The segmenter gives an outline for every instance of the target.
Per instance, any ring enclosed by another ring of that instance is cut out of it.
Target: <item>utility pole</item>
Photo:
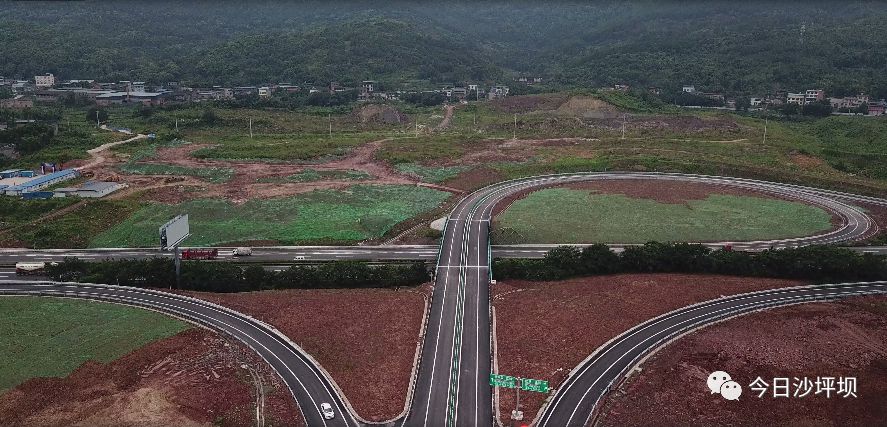
[[[514,119],[513,136],[513,140],[516,140],[516,112],[514,115]]]
[[[328,113],[329,132],[329,137],[332,138],[332,128],[331,113]]]
[[[627,115],[623,114],[622,127],[622,132],[621,139],[624,140],[625,138],[625,130],[626,120],[626,116]]]
[[[415,135],[418,139],[419,133],[419,129],[418,116],[417,114],[415,125]]]
[[[99,111],[100,110],[96,109],[96,126],[99,127],[100,127],[99,116]]]
[[[768,119],[769,118],[765,117],[765,124],[763,136],[763,144],[766,144],[767,132]]]
[[[179,131],[179,129],[178,124],[179,120],[180,119],[176,118],[175,123],[175,129],[177,134]]]
[[[250,137],[252,140],[253,136],[252,121],[251,117],[250,116],[249,121],[249,127]]]

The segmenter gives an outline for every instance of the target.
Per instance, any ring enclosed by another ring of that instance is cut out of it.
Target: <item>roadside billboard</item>
[[[166,250],[177,246],[190,235],[188,217],[187,213],[183,215],[178,215],[163,225],[159,229],[161,250]]]

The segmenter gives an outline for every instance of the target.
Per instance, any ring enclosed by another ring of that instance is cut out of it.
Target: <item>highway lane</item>
[[[556,426],[586,426],[594,413],[597,405],[615,383],[641,359],[675,338],[695,329],[732,317],[763,309],[809,302],[830,300],[852,296],[887,293],[887,282],[870,282],[785,288],[738,295],[714,300],[676,310],[643,323],[615,338],[595,351],[592,355],[576,368],[556,392],[549,404],[544,408],[536,424],[541,427]]]
[[[158,291],[105,285],[2,280],[0,284],[0,295],[27,295],[78,298],[124,304],[154,310],[180,318],[228,335],[244,343],[270,364],[291,391],[308,425],[315,426],[357,426],[361,424],[352,414],[334,382],[318,367],[317,363],[293,343],[271,326],[229,309],[197,299]],[[322,402],[329,402],[337,413],[333,420],[324,420],[319,408]]]
[[[429,261],[437,259],[438,245],[398,245],[396,246],[299,246],[277,247],[253,247],[251,256],[234,256],[234,247],[219,247],[218,260],[227,261],[265,263],[296,263],[300,261],[369,260],[424,260]],[[172,257],[172,252],[162,252],[155,248],[112,248],[90,249],[38,249],[8,248],[0,250],[0,265],[11,265],[20,261],[61,261],[66,257],[74,257],[89,261],[98,261],[112,259],[143,259],[155,257]]]

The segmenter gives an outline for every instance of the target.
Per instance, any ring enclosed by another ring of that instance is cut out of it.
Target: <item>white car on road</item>
[[[329,420],[334,418],[335,414],[330,404],[328,403],[321,403],[320,408],[323,415],[325,419]]]

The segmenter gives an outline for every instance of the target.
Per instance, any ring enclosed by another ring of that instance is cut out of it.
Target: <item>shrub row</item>
[[[181,269],[181,289],[211,292],[239,292],[274,289],[376,288],[419,285],[430,280],[430,274],[422,262],[399,263],[380,266],[371,266],[365,263],[350,261],[340,261],[322,264],[318,266],[294,266],[280,272],[268,271],[257,265],[246,267],[228,263],[183,261]],[[47,267],[47,273],[53,280],[110,284],[139,287],[175,287],[176,283],[173,259],[155,258],[143,260],[119,260],[99,262],[87,262],[74,258],[66,258],[62,263]]]
[[[754,252],[743,252],[724,250],[713,250],[698,244],[676,243],[672,244],[652,242],[641,246],[627,247],[624,252],[617,254],[604,245],[594,245],[582,249],[566,246],[553,249],[542,259],[495,259],[493,269],[494,277],[498,279],[556,280],[572,277],[621,273],[699,273],[782,278],[808,280],[820,283],[844,281],[878,280],[887,278],[887,264],[884,257],[870,254],[862,254],[846,249],[830,246],[812,246]]]

